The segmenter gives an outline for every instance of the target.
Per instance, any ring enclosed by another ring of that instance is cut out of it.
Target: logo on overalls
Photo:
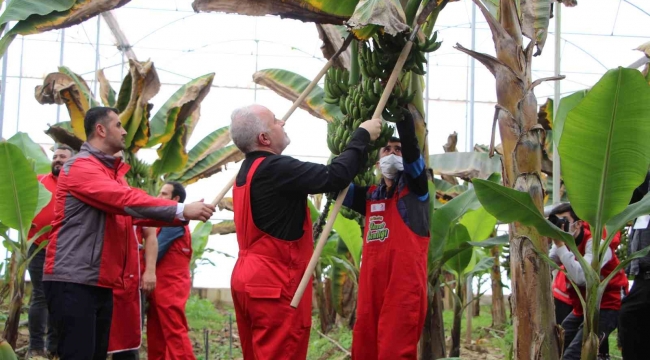
[[[369,227],[366,240],[367,242],[380,241],[382,242],[389,238],[389,230],[386,226],[383,216],[371,216],[369,220]]]

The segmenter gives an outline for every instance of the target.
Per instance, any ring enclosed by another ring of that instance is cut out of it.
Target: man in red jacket
[[[190,270],[190,262],[192,254],[191,234],[188,226],[180,227],[166,227],[158,230],[158,256],[156,270],[157,285],[149,299],[150,303],[148,311],[147,332],[148,360],[195,360],[192,345],[188,335],[189,328],[185,314],[185,306],[190,294],[191,287]],[[158,197],[181,203],[185,202],[186,192],[182,185],[177,182],[168,182],[162,187]]]
[[[618,318],[622,297],[628,292],[628,281],[624,271],[620,270],[608,284],[602,297],[600,305],[598,331],[598,336],[601,343],[598,356],[599,360],[609,358],[608,336],[617,328]],[[584,317],[582,305],[579,296],[567,280],[566,292],[572,300],[573,311],[562,321],[562,326],[565,332],[563,360],[580,360],[582,344],[583,330],[582,324]],[[569,203],[559,205],[554,209],[553,214],[559,221],[549,216],[549,220],[559,225],[563,230],[573,234],[575,239],[583,238],[577,247],[587,263],[591,263],[593,255],[592,248],[593,239],[588,224],[579,219]],[[553,239],[554,244],[550,252],[550,257],[565,268],[569,279],[573,281],[581,290],[583,297],[585,296],[584,286],[586,285],[585,275],[574,254],[561,242]],[[601,267],[601,278],[607,277],[620,263],[614,251],[620,242],[620,234],[617,234],[603,255]],[[601,240],[600,245],[605,241]]]
[[[48,311],[42,281],[45,256],[45,250],[39,249],[40,245],[49,237],[51,231],[47,231],[36,239],[28,251],[28,257],[34,256],[28,266],[32,290],[28,315],[28,323],[30,338],[27,359],[33,356],[41,356],[46,357],[48,352],[51,357],[56,353],[56,345],[57,341],[53,326],[48,326]],[[54,196],[60,171],[65,162],[74,155],[74,151],[68,145],[59,145],[54,152],[51,165],[51,173],[38,176],[38,180],[52,195],[50,202],[35,216],[27,238],[32,238],[44,227],[50,225],[54,219]],[[47,330],[46,342],[43,340]]]
[[[129,265],[137,261],[137,247],[134,238],[133,224],[157,226],[177,226],[188,220],[206,221],[214,212],[214,206],[198,202],[185,205],[147,195],[144,191],[129,187],[124,177],[129,168],[120,158],[112,155],[124,149],[126,132],[123,128],[116,109],[101,107],[90,108],[84,117],[84,124],[87,141],[83,144],[79,153],[65,163],[60,173],[55,199],[55,220],[47,249],[43,279],[49,311],[59,337],[58,350],[61,360],[71,360],[106,359],[113,307],[112,289],[128,288],[138,277],[129,269]]]
[[[328,165],[305,162],[281,154],[289,144],[289,139],[283,128],[285,124],[268,109],[258,104],[235,110],[232,114],[230,132],[234,143],[246,156],[238,173],[233,190],[234,215],[239,253],[231,278],[231,289],[244,359],[302,360],[306,358],[311,324],[312,292],[307,290],[297,308],[289,306],[313,252],[313,239],[307,195],[339,191],[348,186],[365,162],[369,142],[377,139],[381,130],[381,119],[367,120],[355,130],[345,150]]]

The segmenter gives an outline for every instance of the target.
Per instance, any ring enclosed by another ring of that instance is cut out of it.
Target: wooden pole
[[[342,45],[323,67],[317,75],[294,102],[282,119],[282,121],[287,121],[288,119],[310,93],[316,85],[329,69],[342,52],[346,50],[349,45],[354,38],[354,34],[350,33]],[[236,180],[237,174],[235,174],[232,178],[214,199],[211,204],[215,206],[223,199],[225,195],[233,186]]]
[[[314,251],[299,285],[290,305],[294,308],[297,308],[304,293],[311,281],[311,277],[318,262],[320,255],[332,229],[334,221],[339,212],[349,187],[345,187],[339,194],[333,208],[328,217],[327,221],[315,247]],[[372,117],[373,119],[380,117],[396,83],[406,60],[407,59],[420,26],[416,25],[408,41],[402,50],[384,90]]]

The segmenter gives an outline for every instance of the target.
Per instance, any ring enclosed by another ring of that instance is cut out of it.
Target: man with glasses
[[[601,299],[599,316],[598,333],[600,343],[598,359],[609,359],[608,336],[617,328],[619,312],[622,298],[628,292],[628,281],[624,271],[620,270],[610,281]],[[549,216],[549,220],[561,229],[573,235],[578,249],[587,263],[591,263],[593,257],[592,244],[592,238],[589,225],[577,216],[569,203],[563,203],[555,207]],[[562,322],[562,326],[565,332],[563,360],[575,360],[580,359],[583,335],[583,309],[578,295],[571,284],[566,280],[566,288],[561,290],[568,294],[572,304],[573,310]],[[550,251],[550,257],[565,269],[569,280],[573,281],[580,289],[584,298],[586,281],[584,272],[573,253],[561,241],[553,239],[553,245]],[[620,234],[616,234],[603,256],[601,266],[601,278],[605,278],[617,267],[620,262],[614,251],[620,242]],[[605,231],[602,237],[606,237]],[[601,246],[604,241],[600,241]]]

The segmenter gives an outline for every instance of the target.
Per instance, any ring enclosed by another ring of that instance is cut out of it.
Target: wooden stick
[[[349,186],[343,189],[339,194],[333,208],[330,212],[327,221],[319,238],[309,263],[293,298],[290,305],[294,308],[297,308],[304,293],[311,281],[311,277],[318,262],[322,251],[332,229],[334,221],[340,210],[343,201],[348,191]],[[389,98],[400,74],[411,48],[416,35],[419,29],[419,25],[417,25],[405,46],[402,50],[394,68],[381,96],[372,118],[378,118],[380,117]]]
[[[351,354],[350,352],[339,343],[333,339],[324,334],[318,330],[316,329],[314,329],[320,336],[328,340],[333,344],[338,347],[341,351],[345,353],[346,356],[350,356]]]
[[[329,69],[342,52],[346,50],[349,45],[354,38],[354,34],[350,33],[343,43],[342,45],[323,67],[314,79],[308,85],[294,102],[282,119],[282,121],[287,121],[288,119],[310,93],[316,85]],[[235,174],[232,178],[215,198],[211,204],[215,206],[223,199],[225,195],[233,186],[236,180],[237,174]]]

